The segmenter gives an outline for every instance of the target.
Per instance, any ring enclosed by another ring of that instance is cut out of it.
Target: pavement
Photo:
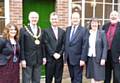
[[[66,64],[64,65],[64,69],[63,76],[62,83],[71,83],[70,80],[70,78],[68,68]],[[85,74],[85,70],[84,68],[83,77],[83,83],[90,83],[90,80],[88,79],[86,79]],[[41,83],[45,83],[45,79],[41,79]],[[53,78],[53,83],[54,83],[54,79]]]
[[[72,83],[70,81],[69,71],[68,71],[68,68],[66,64],[64,65],[63,79],[62,79],[62,83]],[[85,77],[85,67],[83,71],[83,83],[90,83],[90,80],[89,79],[86,79],[86,77]],[[45,83],[45,78],[42,78],[40,83]],[[21,81],[22,80],[21,72],[20,72],[20,83],[23,83]],[[54,79],[53,79],[53,83],[54,83]],[[20,69],[22,69],[20,68]],[[21,71],[21,70],[20,70]]]

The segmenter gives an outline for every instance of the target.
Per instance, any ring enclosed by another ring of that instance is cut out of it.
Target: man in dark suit
[[[55,83],[61,83],[62,79],[63,69],[63,57],[64,45],[64,41],[65,31],[59,28],[58,25],[58,17],[57,13],[54,12],[50,14],[50,20],[51,26],[47,29],[44,31],[44,40],[46,57],[47,61],[46,66],[46,83],[52,83],[53,76],[55,79]]]
[[[66,31],[66,35],[65,46],[65,57],[67,61],[70,74],[71,79],[71,83],[82,83],[82,71],[83,71],[82,67],[85,63],[87,55],[86,52],[87,54],[87,48],[86,50],[87,44],[87,40],[86,35],[87,29],[80,26],[80,14],[78,12],[74,12],[72,15],[72,26],[68,27]]]
[[[41,69],[40,69],[43,62],[44,62],[45,65],[46,60],[44,56],[43,57],[44,53],[43,54],[44,50],[44,46],[42,38],[43,33],[40,28],[38,28],[37,24],[39,17],[38,13],[33,11],[34,12],[30,12],[29,15],[29,21],[30,21],[29,25],[24,27],[25,28],[21,28],[20,33],[20,42],[21,58],[22,74],[22,83],[36,83],[40,83],[40,73]],[[31,79],[31,82],[30,81]]]
[[[108,44],[108,52],[106,64],[106,68],[105,75],[106,73],[105,78],[105,82],[103,83],[110,83],[111,79],[111,73],[113,69],[113,83],[120,83],[120,29],[119,16],[117,11],[112,11],[110,14],[110,22],[106,24],[103,26],[103,30],[105,30]]]

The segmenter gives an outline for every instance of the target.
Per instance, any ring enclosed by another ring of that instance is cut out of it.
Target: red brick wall
[[[22,1],[24,0],[10,0],[10,21],[13,22],[19,26],[17,27],[21,27],[22,25]]]
[[[59,22],[59,26],[63,28],[66,28],[64,27],[68,26],[68,15],[69,17],[68,12],[68,8],[69,10],[68,5],[69,0],[56,0],[56,10],[59,15],[59,19],[60,17]]]
[[[20,28],[22,25],[22,1],[24,0],[10,0],[10,21],[16,23]],[[56,0],[56,10],[59,15],[59,19],[60,17],[59,22],[59,26],[63,28],[67,26],[68,26],[68,15],[69,17],[68,12],[68,4],[69,0]]]

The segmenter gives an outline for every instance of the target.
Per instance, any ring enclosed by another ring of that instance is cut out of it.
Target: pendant
[[[41,42],[37,39],[34,41],[36,45],[39,45],[40,43]]]
[[[18,60],[17,56],[15,55],[14,54],[13,61],[15,64]]]

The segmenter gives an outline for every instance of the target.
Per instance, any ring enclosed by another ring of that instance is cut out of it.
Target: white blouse
[[[91,57],[96,57],[96,52],[95,48],[96,40],[97,30],[95,31],[90,30],[89,43],[89,47],[88,56]]]

